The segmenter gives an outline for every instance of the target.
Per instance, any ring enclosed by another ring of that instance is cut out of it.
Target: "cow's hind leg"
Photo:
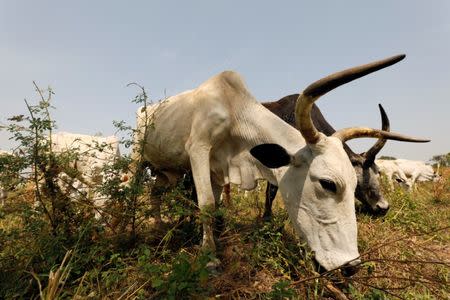
[[[164,174],[159,172],[155,172],[156,178],[154,183],[151,189],[150,196],[151,210],[154,220],[156,226],[160,226],[162,224],[161,211],[161,204],[163,196],[170,184],[168,177]]]
[[[228,186],[228,196],[229,194],[229,189],[230,185],[228,184],[222,187],[221,185],[217,184],[213,181],[212,184],[212,188],[216,207],[219,207],[221,202],[221,197],[223,194],[226,187]],[[219,234],[223,231],[225,224],[223,214],[218,214],[216,213],[214,217],[215,222],[214,225],[215,232]]]
[[[274,199],[275,199],[278,188],[278,187],[267,182],[266,193],[265,204],[265,208],[263,216],[263,220],[266,221],[270,221],[272,217],[272,207]]]
[[[222,202],[225,207],[231,207],[231,187],[229,183],[227,185],[226,183],[223,187],[221,195],[222,197]]]

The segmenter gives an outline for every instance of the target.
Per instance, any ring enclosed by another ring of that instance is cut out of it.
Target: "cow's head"
[[[421,169],[419,175],[416,180],[419,181],[431,181],[435,182],[439,181],[440,177],[438,173],[434,171],[433,167],[430,165],[426,165],[425,163]]]
[[[357,178],[357,186],[355,192],[355,196],[364,206],[365,210],[373,214],[380,215],[385,215],[389,209],[389,204],[381,192],[380,183],[380,172],[375,163],[376,156],[386,143],[387,139],[380,138],[369,150],[361,154],[357,154],[353,152],[347,147],[346,151],[355,170]],[[390,123],[386,113],[380,103],[379,108],[382,121],[382,130],[386,131],[390,131]]]
[[[357,228],[354,204],[357,179],[354,169],[343,147],[343,142],[357,137],[372,137],[417,142],[425,142],[429,140],[416,139],[385,131],[362,127],[342,129],[329,137],[321,133],[315,128],[311,118],[311,106],[318,98],[334,88],[358,78],[393,64],[403,59],[404,55],[394,57],[339,72],[324,78],[308,86],[298,98],[296,106],[296,117],[297,127],[306,141],[306,145],[295,153],[290,153],[280,145],[272,144],[262,144],[251,149],[251,154],[263,164],[270,168],[284,167],[278,183],[287,211],[297,233],[306,240],[310,248],[315,254],[315,258],[322,267],[329,270],[342,266],[352,267],[359,263],[359,254],[357,244]]]

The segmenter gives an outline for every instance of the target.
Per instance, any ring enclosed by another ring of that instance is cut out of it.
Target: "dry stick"
[[[291,285],[292,286],[298,285],[305,282],[317,279],[324,278],[328,275],[337,270],[341,269],[341,266],[338,267],[330,270],[318,275],[314,276],[313,276],[292,282]],[[369,254],[376,250],[388,245],[394,243],[410,238],[410,236],[406,236],[395,240],[385,242],[376,247],[370,249],[361,255],[361,256]],[[446,229],[450,228],[450,226],[445,226],[447,227],[439,228],[437,229],[429,232],[412,235],[415,236],[420,236],[438,232]],[[370,286],[370,287],[378,289],[382,291],[384,291],[383,289],[372,286]],[[394,296],[398,298],[403,299],[395,294],[391,294]],[[369,262],[373,260],[366,260],[368,261],[363,261],[360,263]],[[392,293],[386,292],[390,294]]]
[[[450,228],[450,226],[444,226],[446,227],[439,228],[435,230],[423,233],[415,234],[411,236],[404,236],[400,238],[385,242],[381,244],[376,247],[369,249],[364,253],[361,256],[369,254],[385,246],[399,242],[415,236],[420,236],[429,235],[441,231],[445,230]],[[437,261],[422,261],[416,260],[418,261],[410,260],[412,261],[403,260],[405,261],[400,260],[386,259],[371,259],[366,261],[362,261],[362,263],[373,261],[392,261],[402,263],[409,263],[407,262],[419,263],[440,264],[448,267],[448,263]],[[366,279],[373,278],[387,278],[400,279],[410,281],[414,281],[419,282],[425,284],[431,284],[434,282],[425,281],[417,279],[399,278],[388,276],[373,276]],[[358,281],[356,276],[353,280],[362,284],[379,290],[387,293],[400,299],[404,299],[399,296],[389,292],[384,289],[370,285],[365,282]],[[431,289],[430,291],[435,294]]]
[[[364,262],[393,262],[406,264],[409,263],[414,263],[429,264],[433,264],[442,265],[448,267],[450,267],[450,263],[447,263],[443,261],[435,261],[415,260],[399,260],[393,259],[373,258],[375,259],[371,259],[363,261]]]
[[[84,283],[84,280],[88,272],[85,272],[82,277],[75,293],[73,296],[73,298],[77,298],[75,297],[79,295],[78,294],[81,288],[83,283]]]
[[[387,289],[393,291],[398,290],[404,290],[410,287],[412,287],[415,285],[412,283],[410,283],[405,285],[397,287],[391,287]],[[355,279],[355,283],[356,282],[362,283],[360,281],[356,281]]]
[[[392,279],[409,281],[410,283],[406,285],[399,287],[390,287],[385,289],[388,290],[403,290],[409,287],[415,286],[414,285],[414,283],[417,282],[424,284],[428,289],[428,291],[435,295],[439,299],[439,295],[433,290],[433,286],[435,288],[437,288],[432,285],[433,282],[427,282],[418,280],[408,279],[404,278],[404,279],[398,277],[382,276],[377,276],[371,277],[367,276],[369,277],[363,277],[353,278],[353,281],[357,282],[363,285],[369,286],[366,281],[367,280],[361,281],[357,279],[364,279],[381,278]],[[384,291],[386,291],[382,289],[371,285],[370,286],[371,287]],[[444,283],[440,282],[436,281],[435,283],[443,284]]]
[[[38,284],[40,298],[43,299],[44,299],[44,297],[42,289],[42,285],[39,278],[37,274],[33,272],[30,272],[26,271],[26,272],[31,274]]]
[[[318,275],[309,277],[299,280],[295,281],[290,284],[291,286],[295,286],[300,284],[306,282],[318,279],[324,278],[324,276],[325,276],[331,272],[336,270],[339,268],[332,270]]]
[[[320,278],[320,276],[325,283],[325,287],[334,295],[335,299],[340,300],[348,300],[347,296],[339,289],[334,286],[331,281],[326,278],[326,276],[322,276],[322,274],[318,274],[317,272],[313,272]]]
[[[412,237],[419,236],[427,235],[448,229],[450,229],[450,226],[444,226],[446,227],[442,227],[435,230],[423,233],[419,233],[408,236],[404,236],[397,239],[392,240],[384,242],[385,243],[378,244],[378,246],[371,248],[370,248],[362,254],[359,256],[363,256],[371,253],[374,251],[391,244],[405,240]]]
[[[130,286],[129,286],[125,292],[117,298],[117,300],[121,300],[136,284],[136,282],[135,282]]]
[[[326,279],[324,279],[325,281],[325,287],[334,295],[335,299],[340,300],[348,300],[348,297],[339,289],[334,286],[331,282]]]
[[[400,280],[406,281],[417,282],[425,284],[440,283],[442,283],[441,282],[428,279],[430,281],[423,280],[419,278],[411,278],[394,276],[381,275],[377,276],[364,276],[351,278],[355,280],[362,279],[390,279],[397,280],[402,281]]]
[[[388,291],[388,290],[374,286],[365,282],[357,281],[358,282],[361,284],[383,292],[399,299],[404,300],[406,299],[398,295]]]
[[[130,298],[140,290],[152,280],[150,279],[148,280],[140,286],[132,293],[128,296],[127,297],[125,300],[129,299]]]

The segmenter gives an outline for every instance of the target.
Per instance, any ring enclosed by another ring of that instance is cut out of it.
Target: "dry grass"
[[[218,256],[222,262],[222,269],[205,280],[200,274],[198,281],[188,281],[193,287],[184,297],[201,299],[207,296],[222,299],[279,299],[283,298],[312,299],[449,299],[450,253],[450,168],[444,169],[441,182],[420,184],[416,192],[409,194],[399,188],[384,193],[391,203],[391,209],[385,217],[379,219],[358,213],[359,247],[363,264],[360,272],[350,278],[344,278],[336,271],[322,276],[316,273],[309,255],[297,238],[282,207],[281,198],[275,201],[274,215],[276,220],[271,224],[265,224],[260,218],[263,209],[264,191],[254,192],[246,196],[233,189],[233,205],[225,209],[223,230],[218,235]],[[75,248],[70,259],[65,258],[55,271],[47,270],[45,288],[41,289],[41,298],[112,299],[149,299],[170,298],[167,290],[158,290],[155,286],[155,278],[167,280],[176,272],[174,260],[183,252],[193,267],[199,254],[199,221],[187,220],[197,227],[184,227],[185,223],[167,223],[165,231],[154,231],[152,222],[142,223],[138,245],[147,247],[149,253],[144,255],[135,248],[122,250],[121,237],[105,230],[102,235],[92,236],[92,246],[98,248],[87,267],[77,274],[67,272],[84,258]],[[0,231],[9,232],[22,226],[21,220],[8,215],[0,221]],[[29,190],[9,202],[8,209],[19,210],[21,201],[26,202],[26,195],[33,195]],[[14,249],[14,240],[4,240],[0,261]],[[32,242],[19,235],[15,242],[24,247],[32,247]],[[151,268],[144,272],[146,259]],[[198,268],[194,268],[193,276],[198,276]],[[104,260],[94,256],[105,255]],[[158,277],[152,268],[157,268]]]
[[[450,263],[450,168],[444,169],[440,182],[419,184],[418,189],[410,194],[400,188],[390,192],[386,189],[385,194],[391,204],[391,211],[384,218],[375,218],[365,215],[358,215],[359,245],[363,266],[362,270],[351,278],[339,278],[333,284],[346,291],[347,297],[357,299],[383,299],[378,297],[405,299],[448,299],[450,295],[449,285]],[[299,297],[325,298],[330,297],[338,298],[339,296],[326,288],[327,282],[321,281],[322,294],[315,292],[316,297],[310,295],[314,286],[316,274],[307,267],[297,272],[280,273],[267,266],[258,268],[251,267],[245,256],[254,245],[240,243],[255,227],[262,226],[257,220],[261,213],[264,196],[261,191],[259,194],[251,194],[248,199],[239,199],[239,204],[231,213],[239,222],[248,226],[221,239],[224,249],[222,254],[225,266],[224,272],[214,280],[216,293],[225,297],[253,299],[259,295],[269,292],[274,284],[284,279],[290,280]],[[292,228],[288,223],[283,233],[289,236],[284,242],[291,242],[295,240]],[[276,215],[283,215],[281,200],[276,199]],[[305,276],[297,279],[296,276]]]

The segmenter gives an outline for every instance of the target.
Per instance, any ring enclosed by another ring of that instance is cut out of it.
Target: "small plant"
[[[290,281],[281,280],[272,286],[272,290],[267,296],[268,299],[280,300],[289,299],[293,299],[297,297],[298,296],[295,290],[290,287]]]
[[[208,285],[209,272],[207,268],[207,263],[214,258],[207,254],[201,254],[197,257],[192,257],[182,250],[170,263],[160,265],[150,264],[144,264],[146,273],[152,278],[151,282],[151,286],[156,292],[158,298],[169,299],[189,299],[192,297],[206,296],[209,290]],[[165,273],[169,270],[169,274]]]

